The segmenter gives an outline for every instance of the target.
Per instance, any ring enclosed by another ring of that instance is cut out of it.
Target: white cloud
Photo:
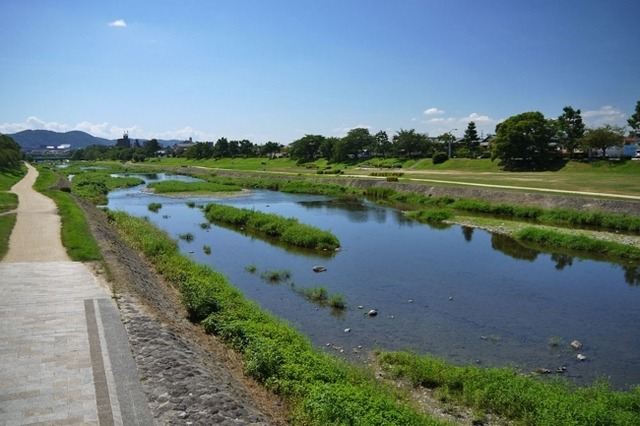
[[[439,109],[435,107],[431,107],[424,111],[423,114],[428,115],[435,115],[444,114],[445,111]]]
[[[481,115],[476,113],[472,113],[466,118],[460,120],[462,121],[466,120],[468,121],[472,121],[477,123],[480,122],[484,122],[497,123],[496,121],[491,119],[489,116],[485,115]]]
[[[582,115],[586,124],[591,127],[596,127],[603,126],[607,124],[625,127],[627,125],[626,120],[626,114],[619,109],[609,105],[606,105],[597,110],[593,110],[585,111]]]
[[[371,131],[373,127],[369,125],[360,124],[362,125],[351,126],[353,127],[343,126],[333,129],[333,132],[337,134],[341,137],[345,136],[349,133],[348,132],[354,129],[363,128],[368,130]]]
[[[108,23],[109,26],[114,27],[125,27],[127,26],[126,22],[122,19],[119,19],[112,22]]]

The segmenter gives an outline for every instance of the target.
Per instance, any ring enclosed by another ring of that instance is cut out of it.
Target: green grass
[[[284,281],[287,281],[291,279],[291,272],[288,270],[268,270],[261,273],[260,277],[265,281],[271,284],[278,284]]]
[[[545,247],[550,247],[555,250],[564,249],[579,252],[596,253],[616,258],[628,259],[636,261],[640,260],[640,248],[628,245],[610,241],[605,241],[582,235],[577,235],[574,233],[567,233],[543,229],[529,226],[517,231],[513,236],[518,240],[529,242]]]
[[[204,207],[205,217],[212,222],[223,223],[249,231],[256,235],[275,238],[284,243],[297,247],[319,250],[333,250],[339,247],[339,241],[337,237],[329,232],[308,225],[300,224],[296,218],[286,218],[273,214],[269,214],[247,209],[243,209],[212,203]]]
[[[209,194],[223,192],[236,192],[241,191],[241,187],[233,184],[221,184],[210,182],[192,182],[170,181],[163,181],[159,182],[153,182],[148,185],[149,188],[153,189],[155,193],[161,194],[184,193]]]
[[[10,236],[16,221],[17,215],[14,213],[8,214],[0,215],[0,261],[7,254],[9,246],[9,242]]]
[[[91,172],[82,172],[74,176],[71,185],[72,191],[77,195],[91,202],[96,205],[102,205],[107,204],[107,194],[115,189],[131,187],[144,183],[144,180],[134,177],[112,177],[109,173],[93,171]]]
[[[38,167],[39,175],[34,186],[35,189],[52,199],[56,203],[61,219],[62,226],[61,233],[62,244],[66,249],[68,256],[75,261],[92,261],[102,259],[98,245],[91,233],[90,229],[83,212],[77,204],[70,193],[49,188],[56,182],[58,175],[50,169],[45,167]]]
[[[523,375],[510,368],[483,368],[472,366],[461,367],[450,365],[441,359],[427,355],[421,356],[406,352],[383,352],[378,354],[378,360],[385,370],[394,377],[408,379],[413,386],[434,389],[437,396],[448,403],[471,407],[480,416],[491,413],[520,425],[552,426],[559,425],[633,425],[640,424],[640,386],[627,392],[612,391],[605,382],[599,382],[589,387],[580,388],[571,386],[566,380],[543,380],[539,377]]]
[[[301,295],[310,301],[318,304],[322,306],[328,306],[335,309],[346,309],[347,305],[343,294],[330,294],[327,288],[323,286],[310,287],[294,286],[293,288],[295,292]]]
[[[151,203],[149,203],[147,207],[150,212],[156,213],[162,208],[162,204],[161,203],[153,202]]]

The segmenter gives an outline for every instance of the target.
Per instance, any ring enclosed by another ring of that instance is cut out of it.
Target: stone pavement
[[[83,263],[69,261],[61,247],[57,215],[48,198],[39,198],[30,187],[38,173],[29,165],[29,174],[12,189],[19,195],[18,219],[10,240],[9,252],[0,265],[0,426],[37,424],[42,425],[70,425],[74,424],[105,425],[153,425],[153,422],[118,309],[108,290],[102,286]],[[51,220],[54,225],[43,228],[42,224]]]

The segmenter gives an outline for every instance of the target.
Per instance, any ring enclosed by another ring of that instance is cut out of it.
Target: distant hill
[[[70,149],[77,149],[92,145],[115,145],[116,141],[97,137],[81,131],[73,131],[62,133],[46,130],[27,130],[8,135],[21,146],[22,150],[31,150],[42,149],[48,146],[70,145]],[[183,141],[177,140],[157,140],[161,146],[172,146]],[[146,139],[137,139],[131,138],[132,142],[137,140],[141,144],[145,143]]]
[[[76,149],[85,147],[91,145],[114,145],[116,141],[95,137],[87,133],[80,131],[73,131],[62,133],[46,130],[26,130],[14,134],[8,135],[21,146],[22,149],[29,150],[43,148],[47,146],[57,146],[65,144],[69,144],[71,149]]]

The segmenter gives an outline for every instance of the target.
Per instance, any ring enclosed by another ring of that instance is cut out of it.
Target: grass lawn
[[[320,160],[302,165],[289,158],[271,159],[262,158],[206,160],[189,160],[182,158],[171,158],[141,165],[146,168],[152,165],[159,168],[186,166],[254,172],[303,175],[312,175],[316,177],[336,177],[332,175],[318,175],[316,171],[327,169],[342,170],[346,176],[352,175],[365,177],[374,172],[385,171],[395,171],[405,173],[401,180],[410,179],[432,185],[444,185],[459,183],[469,183],[485,185],[515,186],[524,190],[528,188],[537,189],[602,193],[640,197],[640,161],[616,161],[598,160],[590,162],[571,161],[558,171],[532,172],[509,172],[501,170],[497,162],[486,159],[453,159],[438,165],[433,165],[431,159],[411,160],[389,160],[389,164],[402,164],[400,169],[380,169],[363,166],[365,162],[357,164],[338,163],[328,164],[326,160]]]

